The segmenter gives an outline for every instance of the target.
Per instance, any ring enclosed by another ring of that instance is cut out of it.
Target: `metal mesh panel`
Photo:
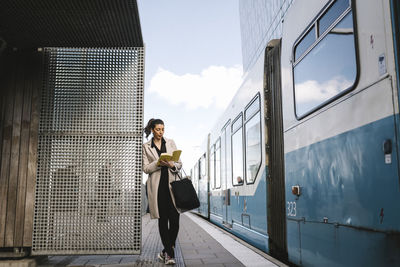
[[[143,105],[143,83],[144,53],[143,48],[119,49],[82,49],[46,48],[44,52],[46,60],[46,72],[42,94],[42,106],[39,133],[37,181],[32,254],[139,254],[141,246],[141,157]]]

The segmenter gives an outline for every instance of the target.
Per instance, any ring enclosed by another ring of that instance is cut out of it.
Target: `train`
[[[400,3],[396,0],[294,0],[282,20],[282,35],[269,41],[255,64],[244,76],[244,80],[229,105],[206,136],[191,172],[191,178],[201,204],[194,212],[266,253],[292,266],[400,266],[400,201],[399,150],[400,146],[399,83]]]

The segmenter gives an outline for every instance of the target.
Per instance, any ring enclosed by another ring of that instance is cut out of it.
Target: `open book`
[[[164,160],[167,161],[172,161],[177,162],[179,159],[182,151],[180,150],[176,150],[171,153],[173,154],[163,153],[161,154],[159,159],[158,160],[157,165],[160,165],[160,161]]]

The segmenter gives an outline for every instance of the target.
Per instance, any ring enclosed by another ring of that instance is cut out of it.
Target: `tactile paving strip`
[[[143,113],[143,83],[144,53],[143,48],[109,49],[45,48],[44,52],[46,68],[42,93],[42,104],[39,133],[37,181],[32,254],[36,255],[67,254],[139,254],[141,249],[141,156]]]
[[[151,266],[165,266],[163,262],[158,259],[157,255],[162,251],[163,247],[159,233],[158,228],[158,220],[150,220],[148,215],[144,216],[143,229],[143,249],[141,254],[139,258],[135,261],[135,265],[142,266],[149,266],[151,263]],[[175,266],[179,267],[183,267],[185,266],[179,242],[177,238],[175,245],[176,245],[175,252],[175,259],[176,263]]]
[[[92,255],[70,256],[53,256],[36,261],[39,267],[60,266],[96,266],[100,265],[113,266],[125,266],[123,267],[132,266],[165,266],[165,264],[157,258],[157,254],[162,250],[162,246],[158,231],[158,220],[150,220],[149,213],[142,217],[142,224],[143,232],[142,236],[143,240],[142,255]],[[175,267],[184,267],[185,265],[179,240],[176,240],[175,258],[176,262]]]

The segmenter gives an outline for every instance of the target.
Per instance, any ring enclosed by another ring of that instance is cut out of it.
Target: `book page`
[[[172,155],[167,153],[163,153],[161,154],[159,159],[158,160],[157,165],[160,165],[160,162],[163,160],[168,161],[172,161],[177,162],[179,159],[182,151],[180,150],[175,150],[177,151],[173,151]]]
[[[177,162],[179,159],[182,151],[181,150],[178,150],[174,151],[172,155],[172,159],[171,160],[175,162]]]

